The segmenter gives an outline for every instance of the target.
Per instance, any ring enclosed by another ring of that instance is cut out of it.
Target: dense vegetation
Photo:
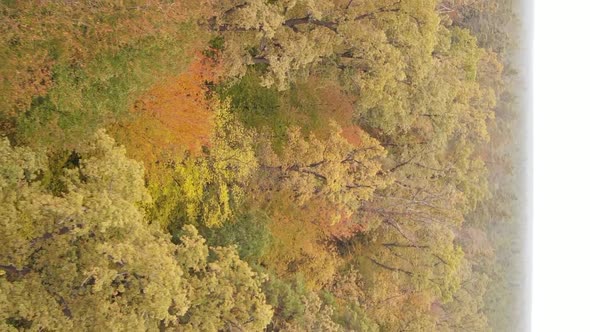
[[[25,330],[370,331],[509,331],[519,327],[520,229],[517,201],[519,186],[515,132],[519,127],[516,67],[512,61],[518,28],[510,0],[478,1],[401,0],[397,1],[334,0],[166,1],[141,0],[116,2],[4,1],[0,5],[0,225],[0,330]]]

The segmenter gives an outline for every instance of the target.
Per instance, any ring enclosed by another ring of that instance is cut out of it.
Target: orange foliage
[[[208,136],[211,130],[211,113],[208,109],[205,84],[207,81],[214,82],[216,78],[217,69],[207,57],[193,63],[188,71],[163,84],[158,85],[137,101],[133,111],[148,114],[161,122],[163,126],[170,130],[174,134],[170,142],[187,149],[195,153],[199,147],[199,143],[206,144]]]
[[[98,55],[117,51],[149,36],[176,38],[182,37],[181,24],[201,18],[208,18],[214,14],[212,4],[208,1],[180,1],[168,3],[156,0],[144,0],[134,1],[135,6],[121,3],[98,3],[82,1],[68,1],[67,6],[54,1],[38,1],[14,1],[9,5],[1,5],[3,12],[0,24],[0,58],[2,62],[0,74],[0,126],[7,126],[7,120],[12,119],[29,108],[34,97],[46,95],[49,89],[53,87],[52,72],[56,64],[68,65],[77,63],[83,68]]]
[[[326,211],[324,202],[312,201],[302,207],[293,203],[288,192],[275,192],[270,198],[267,206],[263,208],[271,218],[270,229],[274,239],[271,249],[263,260],[265,265],[269,267],[281,277],[287,277],[295,273],[300,273],[304,275],[308,287],[312,290],[318,290],[332,283],[337,270],[342,262],[336,252],[336,248],[330,243],[328,235],[322,226],[330,216]]]
[[[333,223],[327,226],[327,232],[332,236],[336,238],[342,239],[346,239],[351,237],[356,234],[367,230],[367,225],[359,223],[359,217],[356,215],[351,216],[346,214],[342,208],[340,211],[336,212],[333,218],[337,218],[335,223]]]
[[[342,129],[342,136],[355,146],[359,146],[361,142],[360,138],[361,128],[354,123],[354,107],[355,97],[346,93],[336,82],[330,81],[321,83],[320,79],[312,77],[308,82],[317,89],[317,96],[320,101],[318,105],[318,110],[325,123],[329,120],[336,121]]]
[[[131,157],[144,161],[148,166],[161,158],[174,159],[181,158],[186,152],[194,155],[199,154],[202,146],[208,145],[209,136],[213,129],[213,114],[210,108],[210,101],[207,95],[207,84],[217,82],[220,74],[220,65],[208,58],[198,55],[195,60],[186,71],[155,86],[136,101],[131,111],[131,116],[129,120],[118,125],[117,135],[126,145]]]
[[[352,218],[334,204],[322,199],[314,199],[301,206],[294,202],[290,192],[282,191],[272,191],[265,194],[257,192],[255,196],[261,201],[251,203],[266,212],[272,221],[269,225],[274,240],[271,249],[263,259],[263,264],[273,270],[281,277],[287,277],[296,273],[300,273],[304,276],[309,289],[318,290],[333,283],[337,272],[344,262],[338,254],[333,238],[347,238],[362,230],[362,226],[353,222]]]

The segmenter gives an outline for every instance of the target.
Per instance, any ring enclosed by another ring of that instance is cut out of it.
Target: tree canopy
[[[517,64],[513,63],[519,30],[510,0],[362,0],[120,1],[114,4],[98,1],[67,3],[56,1],[3,1],[0,9],[0,173],[0,330],[187,331],[502,331],[518,325],[519,298],[514,291],[523,280],[519,247],[519,151],[515,144],[519,126]]]
[[[217,330],[234,326],[253,331],[262,329],[270,319],[270,309],[261,290],[261,284],[264,279],[239,258],[235,248],[208,247],[193,225],[184,227],[178,244],[171,243],[169,236],[147,222],[138,204],[151,199],[143,183],[143,170],[139,163],[125,157],[125,151],[103,132],[99,132],[85,148],[76,153],[60,181],[65,183],[65,190],[58,195],[52,194],[43,184],[44,173],[48,171],[47,158],[26,148],[12,148],[5,139],[1,144],[2,196],[2,241],[6,244],[1,251],[2,329],[14,330],[21,328],[67,330],[150,330],[176,326],[207,330]]]

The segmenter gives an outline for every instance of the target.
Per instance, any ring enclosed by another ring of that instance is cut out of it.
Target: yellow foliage
[[[181,161],[158,165],[157,177],[151,176],[150,181],[150,191],[154,199],[154,204],[148,207],[153,220],[157,221],[164,227],[171,226],[173,231],[178,230],[184,223],[201,224],[211,227],[219,226],[234,215],[233,208],[243,199],[243,189],[258,166],[253,147],[254,141],[253,133],[242,126],[229,111],[229,102],[216,102],[212,106],[215,110],[215,130],[210,140],[210,148],[206,154],[195,157],[189,155]]]
[[[260,331],[269,323],[272,313],[261,287],[264,277],[253,271],[246,262],[240,260],[235,248],[208,248],[194,226],[189,225],[182,228],[179,244],[172,243],[169,236],[147,223],[138,204],[150,200],[143,182],[143,169],[139,163],[126,157],[124,148],[115,146],[114,141],[102,131],[79,152],[78,164],[65,171],[64,180],[68,189],[59,195],[50,194],[38,177],[48,171],[44,156],[23,148],[11,148],[6,140],[0,142],[0,239],[3,244],[0,250],[0,329],[12,331],[27,327],[34,330],[79,331],[151,331],[165,328],[216,331],[229,329],[233,326],[245,331]]]

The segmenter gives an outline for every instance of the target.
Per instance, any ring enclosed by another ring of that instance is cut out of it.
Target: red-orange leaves
[[[217,81],[219,74],[219,66],[210,59],[199,56],[184,73],[166,80],[155,86],[135,102],[129,120],[119,126],[123,129],[118,131],[118,136],[127,146],[132,157],[142,160],[147,164],[151,164],[164,156],[174,159],[182,157],[187,152],[193,155],[200,153],[202,145],[207,145],[213,128],[212,113],[209,106],[210,102],[207,96],[207,85]]]

